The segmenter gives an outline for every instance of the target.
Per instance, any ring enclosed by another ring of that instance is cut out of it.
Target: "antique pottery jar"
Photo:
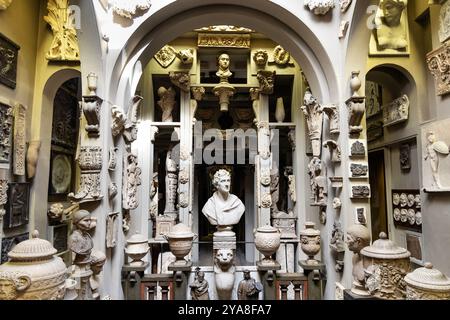
[[[173,227],[170,232],[165,237],[169,243],[169,247],[172,253],[176,258],[175,265],[182,265],[186,264],[184,257],[188,255],[192,248],[192,244],[193,240],[198,236],[193,233],[189,227],[184,224],[180,223]]]
[[[386,233],[382,232],[379,239],[370,246],[366,247],[361,250],[366,277],[366,287],[372,295],[379,298],[392,300],[399,299],[405,299],[406,295],[406,284],[404,280],[405,275],[410,271],[410,252],[403,248],[396,246],[394,242],[388,239]]]
[[[132,259],[131,266],[143,266],[145,263],[141,259],[146,256],[150,249],[148,244],[148,240],[142,235],[137,232],[137,233],[130,237],[127,241],[127,246],[125,250],[126,254]]]
[[[67,269],[65,264],[60,257],[53,257],[58,251],[47,241],[39,238],[39,233],[35,230],[32,234],[32,239],[24,241],[16,245],[8,254],[10,261],[0,266],[0,300],[63,300],[66,288]]]
[[[267,225],[257,229],[254,233],[255,241],[255,245],[258,251],[262,253],[265,257],[263,262],[267,262],[272,261],[271,256],[277,251],[280,246],[281,240],[281,233],[278,228]]]
[[[443,273],[436,269],[433,269],[433,265],[430,263],[426,263],[424,268],[419,268],[405,276],[407,300],[450,300],[450,279],[446,277]]]
[[[305,222],[305,229],[300,232],[300,238],[301,248],[303,252],[310,258],[306,262],[307,264],[312,265],[316,265],[320,262],[313,258],[320,252],[321,246],[321,240],[320,231],[315,228],[315,223],[311,222]]]

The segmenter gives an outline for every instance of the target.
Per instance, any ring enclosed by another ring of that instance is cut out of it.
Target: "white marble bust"
[[[380,5],[380,9],[377,14],[376,19],[376,23],[380,26],[377,30],[378,45],[380,50],[391,49],[402,49],[407,47],[407,35],[406,22],[402,17],[403,13],[407,7],[407,0],[381,0]]]
[[[213,180],[213,184],[217,190],[204,206],[202,210],[203,213],[211,224],[217,226],[218,231],[231,231],[233,225],[238,224],[242,216],[245,211],[245,207],[241,200],[237,196],[230,194],[231,180],[230,174],[225,170],[220,170],[215,173]]]

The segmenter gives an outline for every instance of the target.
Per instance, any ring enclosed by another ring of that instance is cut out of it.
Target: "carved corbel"
[[[336,141],[332,140],[328,140],[324,142],[323,147],[329,149],[331,158],[331,161],[335,163],[340,163],[341,161],[341,150],[338,143]]]
[[[98,137],[100,130],[100,111],[103,101],[100,97],[96,96],[83,96],[83,113],[85,117],[87,123],[85,129],[90,137]]]
[[[108,248],[113,248],[117,245],[118,227],[118,223],[117,219],[119,215],[119,212],[113,212],[108,215],[107,222],[106,246]]]
[[[128,114],[127,119],[124,126],[123,136],[125,140],[125,142],[129,145],[137,139],[137,135],[138,131],[137,127],[138,115],[140,106],[143,99],[143,97],[137,95],[133,97],[132,104],[128,111]]]
[[[190,91],[190,77],[189,73],[185,72],[169,72],[169,77],[172,83],[183,91],[187,93],[191,92]]]
[[[330,122],[329,124],[330,134],[339,134],[340,132],[340,116],[338,108],[336,105],[325,105],[327,106],[323,106],[323,110],[326,114],[328,117]]]
[[[260,93],[264,94],[269,95],[273,94],[274,90],[276,71],[270,72],[272,71],[264,71],[262,70],[257,72],[257,79],[260,85],[259,89]]]
[[[346,101],[348,107],[349,115],[349,133],[352,135],[359,135],[363,131],[363,127],[361,124],[363,117],[365,113],[365,97],[352,97]]]

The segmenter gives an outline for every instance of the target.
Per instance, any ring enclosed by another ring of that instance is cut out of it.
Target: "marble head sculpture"
[[[224,231],[228,230],[231,231],[233,225],[238,224],[242,216],[245,211],[245,207],[241,200],[237,196],[230,194],[231,182],[231,177],[228,171],[221,169],[216,172],[213,179],[213,184],[217,191],[213,195],[206,203],[202,210],[203,213],[211,224],[217,226],[218,231]]]
[[[221,82],[228,82],[228,78],[232,76],[232,74],[230,70],[230,57],[227,53],[224,53],[220,54],[217,61],[219,69],[216,75],[221,79]]]
[[[379,27],[377,29],[377,33],[378,45],[381,50],[388,49],[404,49],[407,45],[407,37],[406,22],[402,20],[403,11],[406,9],[407,4],[407,0],[381,0],[380,5],[380,9],[377,14],[376,23]]]

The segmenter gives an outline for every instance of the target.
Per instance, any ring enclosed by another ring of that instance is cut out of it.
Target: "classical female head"
[[[214,186],[219,192],[228,193],[230,192],[231,184],[231,176],[229,172],[223,169],[221,169],[216,172],[213,179],[213,184]]]
[[[380,4],[380,8],[382,9],[384,18],[387,25],[391,27],[398,26],[400,23],[401,18],[403,11],[406,7],[407,4],[407,0],[382,0]]]

